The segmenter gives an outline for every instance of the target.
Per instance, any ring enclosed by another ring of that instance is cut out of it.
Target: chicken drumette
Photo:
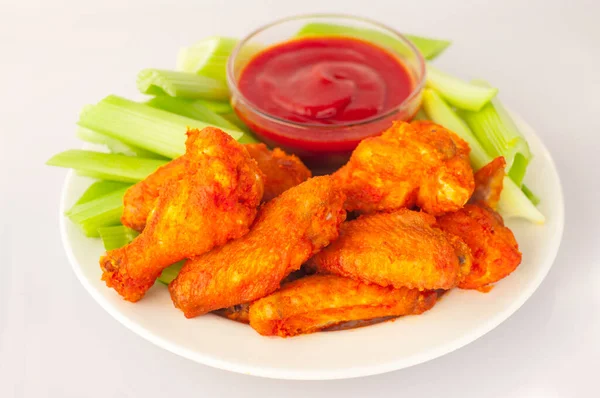
[[[429,214],[438,215],[458,210],[465,204],[473,192],[474,186],[473,172],[469,163],[469,145],[452,132],[437,124],[421,121],[411,123],[397,122],[380,136],[365,139],[355,149],[348,163],[334,174],[336,180],[347,196],[346,209],[365,213],[394,210],[400,208],[417,206]]]
[[[160,188],[158,197],[142,233],[127,246],[107,252],[99,261],[103,271],[102,280],[129,301],[138,301],[153,284],[164,268],[180,260],[200,254],[246,234],[257,213],[257,209],[263,194],[262,175],[255,162],[241,144],[219,129],[206,128],[201,131],[195,130],[188,131],[186,154],[179,158],[181,173]]]

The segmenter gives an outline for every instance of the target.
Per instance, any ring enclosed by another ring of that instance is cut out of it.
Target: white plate
[[[548,220],[541,226],[518,220],[507,220],[507,224],[515,234],[523,254],[523,262],[515,272],[497,284],[489,294],[454,289],[431,310],[420,316],[408,316],[395,321],[352,330],[320,333],[285,339],[261,337],[248,326],[211,315],[187,319],[173,306],[165,286],[156,284],[141,301],[135,304],[125,301],[100,280],[101,274],[98,260],[103,251],[100,239],[88,239],[62,215],[88,186],[91,180],[69,173],[65,183],[60,211],[62,237],[67,255],[78,278],[98,303],[115,318],[131,330],[153,343],[174,353],[206,365],[241,373],[273,378],[290,379],[338,379],[377,374],[404,368],[436,358],[466,345],[493,329],[515,312],[533,293],[547,274],[556,256],[562,235],[564,220],[563,195],[557,171],[549,153],[530,127],[521,123],[535,157],[528,171],[526,183],[543,200],[539,207]]]

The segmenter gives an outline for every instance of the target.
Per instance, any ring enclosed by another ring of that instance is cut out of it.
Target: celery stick
[[[177,70],[206,76],[226,82],[226,65],[229,56],[237,44],[238,40],[233,38],[223,37],[211,37],[202,40],[189,47],[182,48],[179,53],[177,59]]]
[[[452,109],[436,91],[427,88],[423,90],[422,107],[430,120],[443,126],[454,132],[467,142],[471,148],[470,155],[470,159],[472,167],[477,170],[489,163],[492,159],[480,144],[467,125]]]
[[[511,179],[507,175],[503,181],[503,188],[498,206],[498,211],[503,217],[508,218],[514,217],[519,218],[524,218],[535,223],[542,224],[545,222],[545,217],[535,206],[535,205]]]
[[[373,42],[392,49],[401,53],[406,53],[405,45],[395,38],[383,32],[371,29],[340,25],[314,22],[304,25],[297,34],[297,36],[349,36]],[[446,49],[451,43],[450,41],[434,39],[406,34],[404,35],[420,51],[425,59],[433,59]]]
[[[191,102],[177,98],[165,96],[155,97],[146,103],[150,106],[184,116],[222,128],[230,130],[236,130],[243,131],[244,135],[237,141],[243,144],[260,142],[251,133],[248,127],[239,120],[235,114],[226,114],[220,115],[211,111],[196,101]]]
[[[166,159],[163,157],[155,153],[134,146],[128,145],[118,140],[108,136],[83,127],[77,127],[76,136],[80,139],[87,142],[97,144],[104,145],[109,149],[111,153],[121,154],[129,156],[138,156],[147,158]]]
[[[230,114],[224,114],[220,115],[210,110],[197,101],[188,101],[178,98],[166,96],[158,96],[148,101],[147,104],[153,107],[174,113],[183,116],[187,117],[222,128],[230,130],[238,130],[243,132],[244,134],[238,141],[243,144],[260,142],[251,133],[249,129],[234,113]]]
[[[229,90],[227,85],[224,81],[215,79],[208,77],[186,72],[152,69],[146,69],[139,72],[137,79],[137,87],[141,93],[152,95],[167,95],[171,96],[191,99],[202,98],[217,100],[224,100],[229,98]]]
[[[226,83],[226,73],[228,59],[238,42],[237,39],[222,37],[211,37],[202,40],[189,47],[184,48],[179,52],[177,60],[177,70],[209,77]],[[236,57],[236,63],[243,63],[263,48],[262,45],[255,43],[246,43]]]
[[[523,192],[532,203],[537,206],[540,202],[540,198],[533,193],[524,183],[521,187],[521,189]]]
[[[435,91],[431,89],[425,89],[423,93],[423,108],[426,112],[430,120],[443,126],[454,132],[468,143],[471,149],[470,156],[470,161],[475,171],[488,163],[493,159],[483,148],[479,143],[467,125]],[[517,185],[507,176],[503,179],[503,189],[498,206],[499,212],[506,218],[515,217],[524,218],[533,222],[541,224],[545,222],[545,217],[534,205]]]
[[[410,34],[404,34],[405,37],[410,40],[415,47],[420,51],[425,59],[429,60],[433,59],[443,52],[451,43],[450,41],[419,36],[417,36]]]
[[[422,120],[429,120],[423,108],[420,108],[413,118],[412,120],[417,120],[415,121]]]
[[[208,126],[208,124],[135,102],[116,96],[112,95],[107,97],[95,105],[86,107],[80,116],[78,124],[83,127],[105,134],[131,145],[151,151],[170,158],[177,157],[185,152],[186,131],[188,127],[201,129]],[[221,129],[238,141],[243,137],[243,133],[228,129]]]
[[[498,89],[490,87],[484,87],[466,82],[460,79],[445,73],[427,63],[427,78],[426,83],[427,87],[433,88],[447,101],[452,105],[458,108],[471,111],[479,111],[497,94]]]
[[[197,99],[192,101],[199,104],[218,114],[225,114],[233,112],[233,110],[230,103],[225,101],[217,101],[202,99]]]
[[[113,181],[96,181],[86,189],[86,190],[75,204],[74,206],[86,203],[92,200],[94,200],[109,193],[113,192],[119,189],[127,188],[131,186],[131,184]]]
[[[116,154],[111,154],[85,150],[68,150],[52,157],[46,164],[53,166],[72,168],[81,172],[89,172],[101,174],[105,180],[127,182],[136,182],[145,178],[159,167],[167,163],[163,160],[134,157]]]
[[[464,111],[460,112],[461,117],[465,120],[479,141],[489,154],[494,157],[500,156],[504,156],[507,166],[508,174],[517,185],[521,186],[528,164],[532,157],[527,141],[523,136],[512,119],[497,98],[495,98],[478,112]],[[473,83],[483,87],[491,87],[485,81],[473,81]]]
[[[74,206],[69,210],[65,214],[69,219],[80,227],[86,236],[91,237],[99,237],[98,228],[120,224],[120,220],[123,210],[123,196],[127,188],[122,188],[88,202]]]
[[[250,137],[254,137],[254,136],[248,126],[238,117],[236,113],[233,110],[229,113],[225,113],[221,114],[222,117],[226,119],[233,124],[237,126],[240,130],[246,134],[252,136]],[[257,140],[256,140],[255,142],[261,142]]]
[[[221,127],[233,130],[239,130],[239,127],[229,121],[220,115],[212,111],[200,103],[193,101],[188,101],[178,98],[166,96],[157,96],[146,102],[150,106],[207,123],[219,127]]]
[[[138,232],[122,225],[107,227],[98,228],[98,232],[103,242],[104,246],[107,251],[120,248],[131,242],[131,241],[140,234]]]
[[[185,262],[185,260],[179,262],[174,264],[163,270],[160,276],[157,280],[162,283],[166,285],[168,285],[171,281],[175,279],[183,266]]]

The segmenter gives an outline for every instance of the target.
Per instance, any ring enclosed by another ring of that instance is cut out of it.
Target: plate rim
[[[68,189],[75,175],[74,170],[69,170],[62,186],[59,210],[59,219],[61,238],[68,260],[78,280],[99,305],[121,324],[134,333],[157,346],[177,355],[198,363],[226,371],[272,379],[295,380],[331,380],[355,378],[380,374],[403,369],[433,360],[455,351],[475,341],[491,331],[504,322],[519,310],[531,297],[543,282],[555,262],[563,238],[565,220],[564,191],[555,161],[548,149],[532,127],[515,112],[511,112],[519,124],[528,128],[529,132],[525,134],[528,140],[535,139],[542,153],[535,154],[547,159],[552,172],[556,177],[559,195],[552,200],[556,202],[556,215],[557,225],[553,240],[548,243],[550,247],[545,269],[537,273],[535,278],[526,290],[521,292],[519,299],[514,301],[504,310],[480,326],[463,335],[459,338],[438,348],[430,349],[418,354],[389,361],[376,365],[359,366],[326,370],[297,370],[267,366],[255,366],[222,359],[214,356],[193,351],[161,337],[130,319],[115,307],[88,281],[75,257],[67,231],[67,219],[65,215]]]

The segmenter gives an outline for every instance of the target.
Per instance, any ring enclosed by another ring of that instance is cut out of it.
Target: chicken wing
[[[498,204],[503,187],[503,181],[506,173],[505,172],[506,163],[504,157],[497,157],[488,164],[483,167],[474,174],[475,186],[474,192],[469,200],[469,203],[483,202],[492,209],[496,209]]]
[[[482,289],[487,285],[498,281],[513,272],[521,262],[521,254],[514,236],[511,230],[505,226],[501,216],[482,202],[476,205],[468,204],[462,209],[454,213],[448,214],[438,218],[438,224],[441,229],[459,237],[470,247],[473,257],[473,262],[470,273],[466,277],[458,286],[464,289]]]
[[[185,154],[182,158],[184,174],[162,187],[155,207],[151,212],[143,232],[129,244],[121,248],[107,252],[99,261],[103,271],[102,280],[129,301],[138,301],[153,284],[164,268],[180,260],[203,253],[230,240],[246,234],[257,213],[257,209],[263,194],[262,175],[256,163],[244,148],[226,133],[214,128],[206,128],[201,131],[196,130],[188,131]]]
[[[315,332],[348,321],[416,314],[422,313],[433,307],[437,298],[436,292],[404,288],[396,289],[366,284],[355,280],[334,275],[312,275],[284,285],[280,290],[251,304],[249,314],[250,325],[261,335],[277,335],[283,337]]]
[[[235,306],[220,309],[211,312],[222,317],[242,323],[248,324],[249,320],[248,316],[250,303],[244,303],[246,304],[233,305]],[[303,269],[301,269],[288,274],[281,282],[281,284],[285,284],[303,277],[306,275]]]
[[[355,149],[348,163],[334,174],[338,182],[348,197],[346,205],[347,210],[365,213],[417,206],[429,214],[438,215],[458,210],[467,202],[474,189],[473,172],[469,163],[469,145],[453,133],[443,127],[430,122],[419,121],[411,123],[397,122],[380,136],[365,139]]]
[[[311,172],[296,156],[287,154],[278,148],[271,151],[263,144],[247,144],[243,146],[248,150],[251,157],[257,161],[259,168],[263,174],[264,190],[262,201],[265,202],[279,195],[288,189],[302,182],[311,177]],[[185,161],[180,157],[161,167],[145,179],[129,188],[124,197],[124,208],[121,220],[122,224],[139,232],[143,230],[149,214],[154,207],[161,190],[167,182],[176,179],[185,174]]]
[[[277,147],[271,151],[267,148],[265,144],[260,143],[258,144],[246,144],[245,146],[251,157],[255,159],[264,176],[264,191],[263,202],[266,202],[278,196],[287,190],[305,181],[312,176],[311,172],[302,162],[299,158],[294,155],[289,155]]]
[[[142,233],[149,215],[155,206],[160,193],[169,182],[182,178],[186,173],[186,167],[190,167],[190,163],[185,161],[185,157],[180,157],[159,168],[153,173],[143,180],[130,187],[125,193],[123,201],[123,212],[121,218],[121,223],[125,226]]]
[[[286,276],[297,269],[310,257],[338,237],[340,224],[344,221],[346,215],[343,206],[345,196],[335,186],[330,176],[311,178],[263,205],[249,233],[242,237],[210,252],[187,261],[178,276],[169,286],[170,293],[175,306],[181,309],[188,318],[204,314],[210,311],[250,302],[275,291]]]
[[[391,213],[381,213],[361,216],[357,219],[342,224],[339,238],[326,248],[309,260],[307,264],[321,273],[331,273],[383,286],[404,287],[422,290],[447,289],[454,287],[469,273],[472,260],[470,250],[460,238],[446,233],[434,227],[436,221],[435,217],[422,212],[401,209]]]

